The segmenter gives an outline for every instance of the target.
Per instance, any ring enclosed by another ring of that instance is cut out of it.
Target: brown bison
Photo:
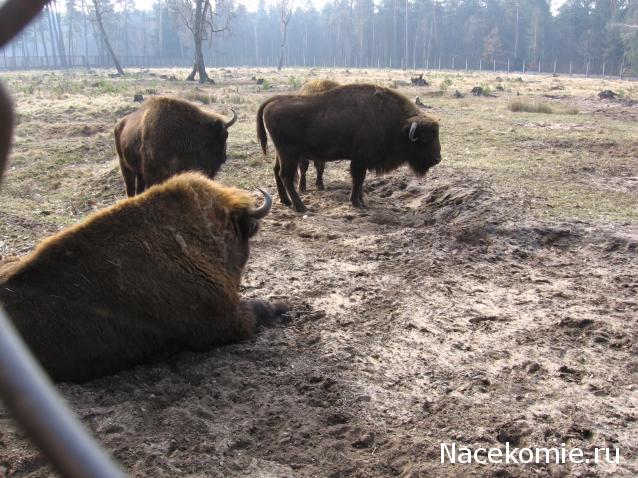
[[[274,170],[280,199],[283,204],[294,206],[296,211],[307,211],[294,186],[294,178],[301,157],[328,161],[347,158],[351,161],[350,170],[353,182],[350,200],[355,207],[364,207],[362,186],[367,171],[387,172],[407,163],[417,175],[423,175],[433,166],[441,161],[438,120],[424,114],[407,98],[389,89],[380,86],[360,84],[340,86],[321,93],[308,96],[296,95],[285,95],[275,96],[262,103],[257,114],[257,132],[263,151],[267,153],[267,128],[276,149],[277,155]]]
[[[45,240],[30,254],[16,261],[6,263],[0,271],[0,301],[33,353],[53,379],[59,381],[83,381],[116,372],[132,365],[182,349],[202,351],[214,346],[242,340],[252,335],[257,326],[285,310],[281,304],[271,305],[261,301],[246,301],[239,298],[240,279],[249,255],[249,239],[257,232],[260,220],[270,211],[271,199],[265,192],[265,204],[255,209],[250,195],[238,189],[223,187],[199,173],[187,173],[172,178],[138,196],[124,200]]]
[[[340,85],[338,82],[326,79],[310,80],[300,89],[299,93],[303,95],[310,95],[327,91]],[[299,180],[298,187],[301,192],[306,192],[306,173],[309,167],[309,160],[305,158],[301,158],[299,165]],[[318,160],[313,161],[316,172],[316,186],[318,190],[326,190],[323,181],[323,175],[325,168],[325,162]]]
[[[115,127],[115,141],[122,174],[125,183],[127,196],[131,197],[144,191],[147,187],[164,181],[175,174],[188,171],[200,171],[212,179],[226,160],[226,142],[228,135],[228,128],[237,120],[235,111],[231,120],[227,120],[217,114],[205,112],[189,102],[177,99],[164,97],[152,97],[144,102],[137,110],[121,119]]]

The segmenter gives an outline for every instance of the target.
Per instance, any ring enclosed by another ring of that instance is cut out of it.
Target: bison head
[[[196,160],[198,164],[192,165],[189,169],[199,170],[204,172],[210,178],[214,178],[222,165],[226,162],[227,156],[227,147],[228,129],[236,122],[237,116],[236,112],[231,109],[233,116],[229,121],[222,118],[217,119],[211,123],[210,130],[207,135],[207,140],[205,146],[205,153]]]
[[[408,163],[413,171],[419,176],[424,175],[429,169],[437,164],[441,161],[441,149],[439,139],[439,124],[437,120],[428,116],[422,115],[409,117],[402,129],[403,143],[408,150]]]
[[[259,189],[264,198],[264,202],[260,207],[256,208],[241,209],[237,214],[235,218],[235,233],[241,244],[238,260],[240,267],[243,268],[248,260],[249,252],[248,240],[258,232],[259,228],[259,221],[269,213],[272,205],[272,198],[266,191]]]

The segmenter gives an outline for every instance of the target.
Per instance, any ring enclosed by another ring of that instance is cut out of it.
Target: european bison
[[[281,203],[291,205],[299,212],[307,211],[294,186],[294,178],[300,159],[304,157],[326,161],[348,158],[351,162],[350,169],[353,181],[350,199],[355,207],[364,207],[362,186],[367,171],[387,172],[407,163],[417,175],[423,175],[433,166],[441,161],[438,120],[422,113],[409,99],[387,88],[374,85],[359,84],[339,86],[323,93],[308,96],[296,95],[285,95],[275,96],[262,103],[257,114],[257,132],[264,154],[267,154],[267,128],[277,152],[274,172]]]
[[[320,80],[310,80],[300,89],[299,93],[303,95],[310,95],[327,91],[340,85],[338,82],[326,79]],[[306,175],[309,165],[309,159],[301,158],[299,165],[299,180],[298,187],[301,192],[306,192]],[[313,161],[316,172],[316,186],[318,190],[326,190],[323,181],[323,175],[325,168],[325,162],[318,160]]]
[[[250,337],[258,326],[286,309],[281,304],[271,305],[261,301],[240,300],[239,289],[242,272],[249,255],[249,239],[258,231],[259,221],[271,208],[271,197],[264,192],[265,203],[255,210],[252,197],[245,191],[221,186],[199,173],[185,173],[151,188],[141,195],[124,200],[45,240],[30,254],[16,261],[6,263],[0,271],[0,301],[33,353],[55,381],[83,381],[113,373],[138,363],[182,349],[198,351]]]
[[[127,196],[131,197],[144,191],[147,187],[164,181],[175,174],[188,171],[200,171],[212,179],[226,160],[226,142],[228,135],[227,129],[233,125],[236,120],[236,114],[233,110],[233,117],[230,121],[217,114],[205,112],[189,102],[173,98],[161,97],[153,97],[146,100],[137,110],[121,119],[115,127],[115,141],[122,174],[125,183]]]

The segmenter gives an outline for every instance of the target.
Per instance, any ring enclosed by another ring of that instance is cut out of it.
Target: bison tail
[[[266,130],[263,119],[263,114],[265,107],[275,98],[273,97],[263,102],[260,106],[257,113],[257,133],[261,146],[264,155],[268,154],[267,153],[267,135]]]

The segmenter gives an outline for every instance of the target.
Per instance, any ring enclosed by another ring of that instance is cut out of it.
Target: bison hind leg
[[[279,155],[281,168],[279,175],[283,183],[294,208],[298,212],[306,212],[307,210],[303,202],[299,196],[295,188],[295,176],[297,172],[299,161],[292,154],[287,157],[282,157],[281,152]]]
[[[281,203],[287,206],[291,206],[292,204],[282,180],[280,174],[281,168],[279,155],[277,154],[274,167],[274,173],[278,192]]]

